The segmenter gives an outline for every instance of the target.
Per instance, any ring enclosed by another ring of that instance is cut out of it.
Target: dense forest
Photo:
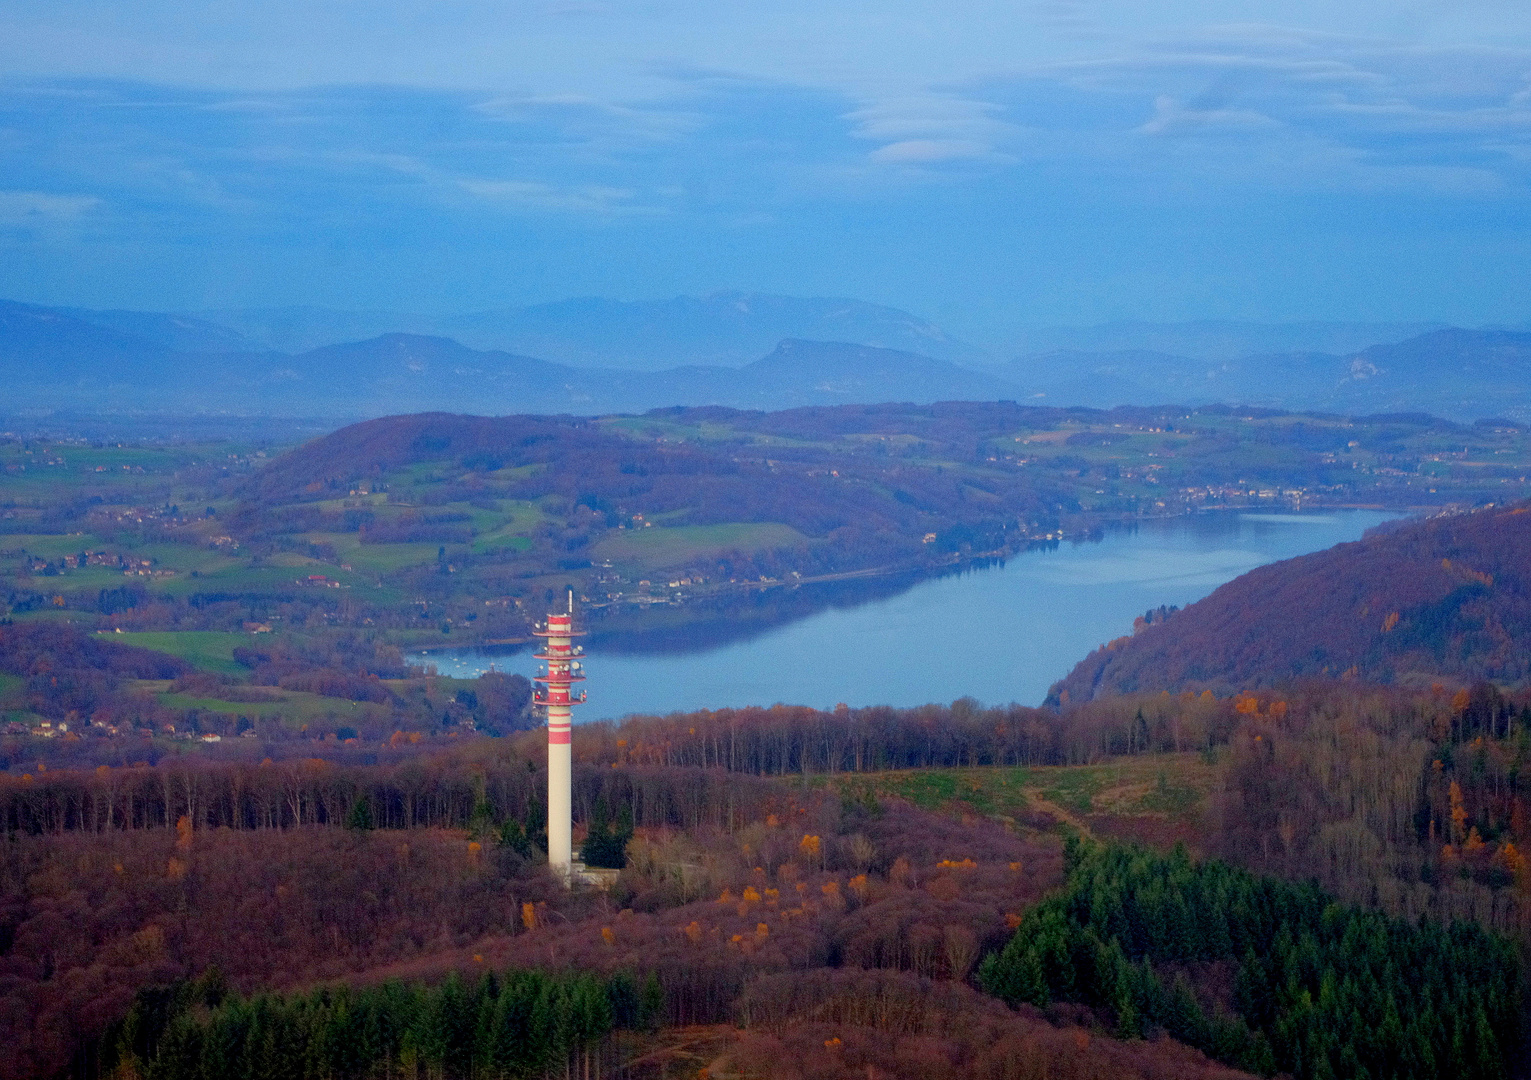
[[[339,823],[238,830],[206,827],[184,814],[171,826],[7,834],[0,871],[0,1042],[14,1049],[0,1061],[5,1076],[98,1075],[114,1021],[128,1014],[135,993],[219,968],[232,992],[293,991],[317,984],[438,983],[450,973],[537,969],[657,980],[664,991],[658,1017],[665,1026],[731,1023],[740,992],[758,974],[809,971],[830,963],[908,971],[923,979],[964,977],[983,952],[1001,946],[1011,921],[1061,876],[1057,842],[1044,835],[1017,836],[995,822],[963,822],[907,807],[802,792],[782,782],[709,770],[592,770],[581,782],[582,791],[640,794],[637,834],[627,846],[627,866],[610,892],[566,891],[551,879],[521,825],[485,805],[497,784],[486,760],[420,761],[425,771],[456,774],[480,807],[466,828],[381,828],[360,812]],[[507,758],[502,779],[518,774],[546,785],[518,759]]]
[[[1484,679],[1513,684],[1527,681],[1531,670],[1531,504],[1517,504],[1396,525],[1358,541],[1252,570],[1170,617],[1110,643],[1088,656],[1053,691],[1054,702],[1078,702],[1121,692],[1210,688],[1223,695],[1237,688],[1264,686],[1305,675],[1357,676],[1366,680],[1421,685],[1442,678],[1469,682]]]
[[[1299,1080],[1322,1077],[1502,1077],[1519,1043],[1521,980],[1519,952],[1513,943],[1470,924],[1413,923],[1337,904],[1314,886],[1285,884],[1213,862],[1192,863],[1179,848],[1168,858],[1129,848],[1091,849],[1071,840],[1069,886],[1028,913],[1014,939],[981,968],[980,983],[1007,1001],[1047,1005],[1054,997],[1088,1002],[1112,1010],[1119,1033],[1136,1036],[1149,1023],[1230,1063],[1267,1076],[1279,1070]],[[1233,973],[1232,994],[1218,1001],[1208,971],[1220,965]]]
[[[323,1076],[342,1080],[380,1075],[509,1078],[558,1075],[601,1076],[624,1059],[620,1033],[658,1024],[663,994],[653,977],[641,989],[629,978],[547,974],[537,971],[487,972],[468,985],[454,972],[434,988],[391,982],[352,991],[344,985],[291,996],[229,994],[216,968],[194,981],[183,980],[167,989],[140,991],[124,1020],[109,1027],[101,1044],[100,1071],[123,1070],[170,1080],[250,1080],[275,1076]]]
[[[540,970],[659,982],[661,1028],[744,1023],[706,1052],[772,1077],[865,1075],[866,1065],[885,1069],[898,1039],[939,1076],[1032,1076],[1067,1056],[1076,1030],[1102,1075],[1216,1075],[1181,1042],[1258,1072],[1298,1051],[1260,1012],[1241,1029],[1218,1020],[1234,997],[1187,1002],[1175,979],[1207,970],[1232,987],[1247,957],[1175,956],[1178,945],[1121,942],[1133,1012],[1124,1023],[1119,1000],[1071,999],[1061,982],[1018,1012],[995,1013],[964,983],[1064,879],[1057,810],[997,815],[958,783],[942,808],[923,809],[866,783],[882,777],[994,768],[1021,784],[1024,771],[1168,753],[1165,762],[1200,761],[1223,777],[1198,826],[1197,847],[1256,873],[1317,882],[1340,902],[1375,907],[1414,926],[1466,919],[1525,942],[1531,798],[1518,779],[1531,747],[1531,703],[1485,685],[1414,692],[1329,681],[1219,699],[1209,693],[1132,695],[1072,708],[1027,736],[1024,717],[963,703],[919,710],[738,709],[577,728],[575,811],[579,839],[615,820],[631,833],[611,892],[566,893],[545,876],[537,843],[545,812],[540,735],[403,745],[387,763],[318,759],[262,761],[183,757],[120,769],[54,770],[3,780],[5,837],[0,906],[0,1016],[5,1044],[18,1047],[6,1076],[95,1075],[110,1024],[127,1015],[135,993],[217,968],[241,999],[267,992],[313,994],[316,986],[437,985],[454,970],[475,986],[486,972]],[[1265,974],[1282,1010],[1295,1009],[1305,987],[1331,1034],[1350,1022],[1320,973],[1288,994],[1273,968]],[[1191,864],[1109,859],[1182,882]],[[813,1068],[774,1060],[815,1032]],[[1475,1006],[1456,1010],[1464,1046],[1480,1046]],[[1180,1043],[1120,1043],[1100,1035],[1176,1033]],[[1087,804],[1068,818],[1074,830],[1108,826]],[[1461,946],[1501,964],[1491,936]],[[1302,885],[1299,909],[1329,910]],[[1255,888],[1239,870],[1215,880]]]

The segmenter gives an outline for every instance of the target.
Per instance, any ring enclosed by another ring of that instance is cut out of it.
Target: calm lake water
[[[1313,514],[1216,513],[1141,524],[1094,542],[1071,543],[1014,556],[1005,564],[922,581],[895,594],[859,602],[836,596],[822,601],[834,605],[744,638],[721,632],[724,643],[696,638],[590,642],[586,666],[589,702],[576,715],[585,721],[626,715],[785,702],[815,706],[886,704],[908,706],[972,696],[987,704],[1040,704],[1048,689],[1092,649],[1131,630],[1134,617],[1162,604],[1186,605],[1256,566],[1360,538],[1365,530],[1397,515],[1370,511],[1333,511]],[[531,675],[536,666],[528,647],[519,650],[463,649],[416,654],[412,662],[435,664],[442,674],[472,678],[490,667]]]

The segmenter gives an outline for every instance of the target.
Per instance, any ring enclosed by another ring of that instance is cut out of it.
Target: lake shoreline
[[[644,631],[607,635],[593,619],[586,643],[590,698],[583,719],[793,701],[825,708],[836,704],[912,706],[969,695],[990,703],[1040,704],[1053,682],[1101,643],[1130,632],[1134,619],[1153,609],[1190,604],[1219,585],[1257,566],[1361,538],[1369,528],[1398,516],[1385,511],[1328,508],[1297,514],[1258,507],[1234,513],[1204,513],[1133,522],[1079,542],[1050,541],[1003,559],[952,567],[942,574],[871,577],[784,589],[753,590],[747,602],[646,611]],[[532,675],[536,664],[523,645],[485,646],[458,641],[409,652],[409,662],[435,666],[439,673],[469,679],[489,669]]]
[[[696,633],[742,609],[746,599],[773,590],[790,590],[870,579],[905,579],[903,589],[955,575],[1002,565],[1008,559],[1057,548],[1064,544],[1078,545],[1104,542],[1108,537],[1131,532],[1140,526],[1205,517],[1261,513],[1300,518],[1329,511],[1368,511],[1408,516],[1441,511],[1441,506],[1391,507],[1381,503],[1330,503],[1309,499],[1309,505],[1295,510],[1269,504],[1275,500],[1257,500],[1248,505],[1199,507],[1176,513],[1149,514],[1092,521],[1087,527],[1062,528],[1011,546],[983,552],[957,554],[941,562],[918,565],[898,564],[810,576],[791,574],[780,578],[695,585],[617,600],[595,601],[582,596],[578,608],[585,616],[591,642],[622,651],[644,651],[640,644],[646,638],[693,629]],[[495,647],[524,646],[535,641],[532,637],[487,639],[458,637],[447,643],[409,643],[402,646],[409,654],[422,656]],[[794,617],[812,617],[812,610]]]

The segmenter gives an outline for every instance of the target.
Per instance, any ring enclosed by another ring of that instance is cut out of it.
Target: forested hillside
[[[1429,1075],[1430,1057],[1490,1077],[1515,1049],[1515,950],[1497,935],[1526,940],[1531,798],[1520,786],[1531,708],[1486,686],[1412,694],[1328,681],[1279,695],[1135,694],[1065,710],[984,710],[970,702],[919,710],[742,709],[583,726],[574,733],[576,838],[628,837],[611,891],[565,891],[544,874],[541,849],[546,781],[539,733],[420,748],[379,764],[318,759],[220,761],[189,755],[121,768],[57,769],[0,778],[0,1043],[0,1076],[98,1078],[120,1060],[176,1080],[219,1075],[208,1055],[243,1045],[278,1072],[300,1052],[338,1078],[417,1068],[450,1080],[559,1074],[564,1060],[663,1061],[688,1078],[710,1065],[772,1080],[846,1080],[919,1067],[921,1077],[1233,1076],[1173,1035],[1226,1062],[1313,1078],[1358,1064],[1374,1075]],[[1075,850],[1066,894],[1062,834],[1170,839],[1167,823],[1189,825],[1195,847],[1250,871],[1101,849]],[[572,1026],[538,1043],[514,1035],[527,1007]],[[1019,1005],[1013,1012],[974,989],[972,976],[991,954],[981,984]],[[1355,996],[1368,978],[1384,990],[1363,1005]],[[1272,940],[1253,965],[1241,943]]]
[[[1035,908],[1003,951],[986,960],[979,977],[986,989],[1009,1001],[1046,1005],[1056,997],[1089,1002],[1113,1011],[1119,1033],[1135,1034],[1147,1023],[1257,1073],[1286,1072],[1300,1079],[1379,1074],[1404,1080],[1443,1077],[1497,1078],[1517,1045],[1520,1022],[1520,964],[1515,945],[1476,926],[1413,923],[1338,905],[1312,885],[1279,884],[1217,863],[1193,864],[1179,848],[1170,858],[1124,849],[1080,849],[1074,843],[1069,888]],[[1213,1004],[1205,982],[1197,992],[1186,972],[1218,966],[1236,970],[1232,995]]]
[[[1078,702],[1111,694],[1143,690],[1209,688],[1223,695],[1236,688],[1267,686],[1306,675],[1351,676],[1375,681],[1426,684],[1437,678],[1523,683],[1531,674],[1531,506],[1522,503],[1402,525],[1332,549],[1256,568],[1162,622],[1142,625],[1133,636],[1112,641],[1086,658],[1053,690],[1053,701]]]

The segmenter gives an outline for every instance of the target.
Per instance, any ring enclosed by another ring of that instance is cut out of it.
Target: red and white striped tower
[[[572,595],[568,614],[549,614],[545,626],[533,629],[535,635],[546,639],[543,650],[534,656],[546,665],[533,679],[541,685],[535,690],[533,702],[546,710],[548,733],[548,802],[547,825],[549,863],[556,873],[568,877],[572,866],[571,741],[571,707],[586,700],[584,692],[573,693],[573,683],[585,681],[580,660],[584,650],[573,646],[572,639],[584,633],[572,628]]]

